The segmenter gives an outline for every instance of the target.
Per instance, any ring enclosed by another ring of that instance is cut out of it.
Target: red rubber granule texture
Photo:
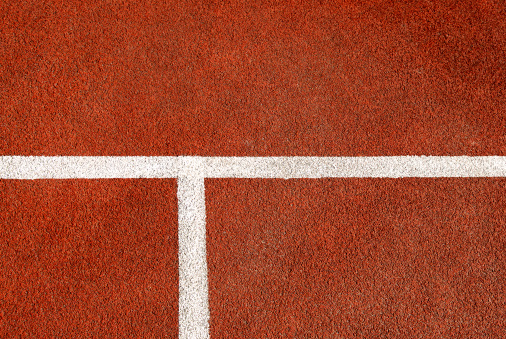
[[[505,338],[506,332],[506,179],[482,178],[410,178],[406,179],[312,179],[286,180],[264,179],[210,179],[206,180],[207,200],[207,241],[212,338]]]
[[[129,180],[119,179],[101,180],[0,180],[0,338],[147,338],[178,337],[178,274],[176,180],[142,179]]]
[[[0,155],[227,155],[231,156],[312,155],[506,155],[506,5],[503,0],[379,1],[307,1],[137,1],[20,1],[0,0]]]

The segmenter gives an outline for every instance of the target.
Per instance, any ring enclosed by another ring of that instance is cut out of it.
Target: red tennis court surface
[[[262,179],[207,179],[207,234],[211,328],[211,338],[501,338],[506,336],[506,219],[506,179],[439,178],[435,179],[408,178],[402,179],[314,179],[284,180]]]
[[[287,1],[270,2],[248,1],[18,1],[0,0],[0,155],[164,155],[248,156],[293,155],[506,155],[506,6],[502,0],[424,1]]]
[[[504,0],[364,1],[234,1],[0,0],[0,178],[17,177],[24,180],[0,180],[0,337],[176,337],[207,337],[208,305],[211,313],[210,331],[213,338],[316,337],[506,338],[505,271],[505,178],[318,179],[311,180],[207,179],[205,198],[201,188],[202,167],[188,175],[176,160],[169,176],[190,177],[181,195],[186,198],[184,238],[185,250],[178,249],[176,180],[142,179],[74,180],[27,180],[26,173],[55,174],[34,160],[25,172],[9,156],[271,156],[506,156],[506,5]],[[114,161],[94,162],[81,172],[67,167],[60,173],[90,177],[124,172]],[[178,314],[178,271],[183,266],[189,296]],[[205,243],[192,242],[191,235],[205,235],[205,212],[207,216],[208,276],[205,264]],[[458,159],[454,168],[436,173],[473,173],[472,168],[458,171]],[[178,252],[189,251],[187,265],[178,265]],[[153,163],[149,173],[167,174]],[[505,167],[492,160],[481,167]],[[201,164],[202,159],[190,158],[186,164]],[[102,168],[96,164],[110,163],[114,168]],[[131,179],[143,176],[127,170]],[[197,278],[190,274],[196,261]]]
[[[44,180],[34,181],[0,180],[0,338],[145,338],[178,337],[178,265],[177,242],[177,208],[175,180],[125,180],[112,179],[108,180]]]

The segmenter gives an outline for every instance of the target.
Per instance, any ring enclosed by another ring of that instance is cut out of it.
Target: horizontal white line
[[[93,178],[172,178],[177,177],[178,172],[177,167],[177,157],[148,157],[140,156],[136,157],[82,156],[59,156],[55,157],[33,156],[2,156],[0,159],[0,178],[13,179],[46,179]]]
[[[506,177],[506,156],[400,156],[372,157],[206,157],[191,156],[121,157],[97,156],[90,157],[74,156],[48,157],[38,156],[0,156],[0,179],[57,179],[80,178],[161,178],[194,177],[222,178],[307,178],[342,177],[369,177],[388,178],[411,177]]]
[[[487,157],[469,157],[463,156],[453,157],[401,156],[393,156],[391,157],[283,157],[261,158],[205,158],[206,177],[241,177],[274,178],[311,178],[334,177],[383,177],[387,178],[408,177],[487,177],[506,176],[506,157],[491,156]]]

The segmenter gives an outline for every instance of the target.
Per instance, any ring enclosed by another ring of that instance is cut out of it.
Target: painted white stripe
[[[506,177],[506,156],[480,156],[476,157],[460,156],[453,157],[421,156],[369,157],[199,157],[193,156],[165,157],[76,157],[0,156],[0,179],[134,178],[178,178],[179,266],[179,338],[209,338],[209,320],[208,281],[206,257],[205,194],[204,178],[312,178],[335,177],[371,177],[388,178],[411,177]]]
[[[206,255],[205,194],[204,178],[190,172],[188,176],[178,178],[178,214],[179,224],[178,228],[179,248],[179,337],[184,339],[191,338],[209,338],[209,314],[208,291],[207,259]]]
[[[149,157],[139,156],[135,157],[83,156],[59,156],[55,157],[33,156],[0,156],[0,178],[11,179],[41,179],[98,178],[172,178],[177,177],[177,157]]]
[[[193,156],[141,157],[46,157],[0,156],[0,178],[10,179],[79,178],[174,178],[188,175],[188,171],[198,172],[200,177],[219,178],[309,178],[336,177],[379,177],[388,178],[411,177],[506,177],[506,156],[403,156],[381,157],[199,157]]]
[[[428,156],[392,156],[390,157],[258,157],[211,157],[205,158],[205,177],[216,178],[236,177],[241,178],[311,178],[334,177],[379,177],[388,178],[411,177],[499,177],[506,176],[506,157],[493,156],[470,157],[466,156],[446,157]]]

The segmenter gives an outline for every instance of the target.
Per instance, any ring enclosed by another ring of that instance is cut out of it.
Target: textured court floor
[[[0,338],[207,338],[506,338],[506,44],[506,4],[502,0],[458,1],[107,1],[0,1]],[[60,161],[16,156],[93,156]],[[273,157],[319,157],[276,162]],[[403,156],[430,156],[443,158],[407,158]],[[447,158],[465,156],[488,158]]]

